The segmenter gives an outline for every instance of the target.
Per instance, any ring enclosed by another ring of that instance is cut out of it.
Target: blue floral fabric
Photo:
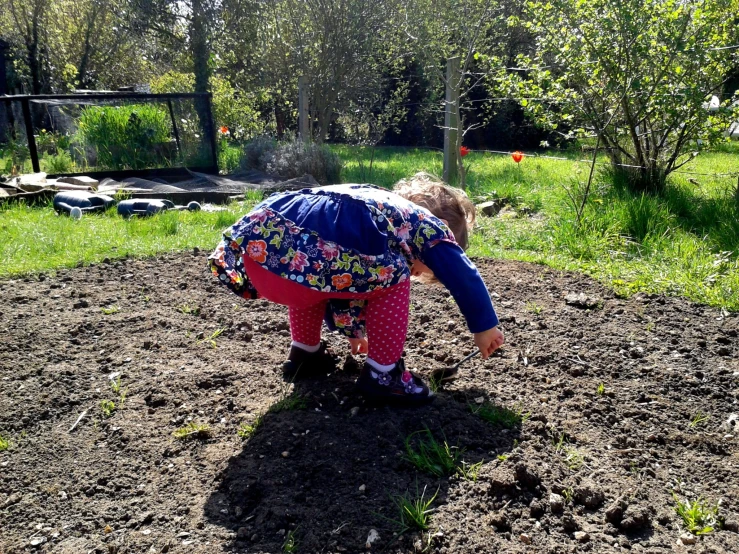
[[[393,286],[410,278],[410,267],[415,259],[424,260],[424,251],[441,241],[455,242],[453,236],[445,224],[425,209],[383,189],[365,185],[309,189],[274,195],[260,204],[223,233],[223,239],[209,259],[211,269],[221,282],[236,294],[245,298],[255,298],[259,295],[244,272],[243,257],[248,257],[276,275],[315,290],[330,293],[364,293]],[[338,206],[336,213],[341,214],[341,202],[352,202],[355,207],[358,200],[366,206],[366,213],[358,219],[355,211],[351,220],[343,221],[340,215],[330,223],[338,227],[329,230],[332,236],[341,236],[341,226],[353,227],[364,224],[368,229],[368,236],[376,237],[379,232],[386,242],[384,253],[368,255],[357,248],[350,248],[333,241],[325,240],[316,230],[302,227],[285,217],[271,206],[286,204],[284,200],[299,201],[299,207],[310,212],[311,206],[327,206],[314,201],[316,196],[325,196],[329,206]],[[337,329],[351,336],[360,336],[364,301],[343,301],[330,302],[326,320],[330,328]]]

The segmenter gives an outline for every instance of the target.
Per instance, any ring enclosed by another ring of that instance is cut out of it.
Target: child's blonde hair
[[[446,221],[456,241],[464,251],[469,247],[469,233],[473,227],[476,215],[475,207],[463,190],[446,185],[442,180],[430,174],[423,172],[419,172],[409,179],[400,180],[394,187],[394,192],[408,200],[427,209],[435,216]]]

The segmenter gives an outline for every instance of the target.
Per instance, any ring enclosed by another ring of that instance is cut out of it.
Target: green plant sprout
[[[574,495],[574,491],[572,487],[568,487],[570,488],[565,489],[562,491],[562,495],[565,501],[565,503],[569,504],[572,503]]]
[[[105,307],[101,308],[101,312],[105,315],[112,315],[120,312],[121,308],[120,307],[116,305],[111,305],[113,306]]]
[[[424,531],[429,529],[433,509],[431,506],[438,494],[439,488],[430,499],[425,499],[426,488],[425,486],[419,497],[417,490],[416,496],[412,498],[407,494],[394,496],[393,500],[399,511],[399,518],[395,521],[401,529],[401,533],[411,530],[415,530]]]
[[[203,439],[211,437],[211,428],[206,424],[202,424],[194,422],[189,422],[187,425],[174,431],[173,436],[177,439],[181,440],[188,439]]]
[[[100,408],[102,413],[105,418],[108,418],[112,416],[116,409],[116,405],[113,401],[105,399],[100,402]]]
[[[248,439],[252,437],[256,432],[263,422],[263,416],[259,415],[251,424],[243,423],[238,427],[237,433],[238,437],[242,439]]]
[[[490,402],[485,402],[479,406],[469,405],[471,412],[489,423],[509,429],[519,426],[531,416],[530,412],[524,413],[522,408],[512,409],[494,404]]]
[[[602,396],[605,394],[605,387],[604,383],[600,383],[597,388],[596,393],[597,395]]]
[[[699,499],[692,502],[687,501],[683,502],[678,497],[673,490],[672,494],[676,504],[675,511],[682,520],[685,527],[688,531],[696,535],[702,535],[710,533],[722,527],[722,520],[719,514],[718,505],[708,505],[703,500]]]
[[[279,400],[274,404],[269,407],[268,411],[272,413],[278,413],[284,411],[290,411],[304,409],[307,407],[307,402],[305,397],[296,391],[290,392],[290,382],[283,387]]]
[[[217,344],[216,339],[221,336],[226,329],[224,328],[219,328],[212,333],[209,337],[198,340],[198,344],[205,342],[208,342],[213,348],[217,348]]]
[[[697,412],[691,419],[689,424],[689,428],[694,428],[706,422],[710,419],[710,415],[704,414],[701,412]]]
[[[0,452],[8,450],[10,446],[10,441],[2,436],[1,434],[0,437]]]
[[[296,535],[297,529],[295,530],[291,530],[287,532],[286,538],[282,546],[282,552],[285,554],[292,554],[297,552],[299,543]]]
[[[179,311],[184,314],[198,316],[200,313],[200,308],[196,306],[191,306],[188,304],[184,304],[184,305],[178,307]]]
[[[439,477],[456,474],[461,464],[461,456],[464,451],[454,447],[450,447],[445,440],[442,444],[436,440],[429,429],[425,429],[410,434],[405,440],[405,458],[418,469],[426,473]],[[413,444],[415,435],[421,435],[420,439],[416,441],[416,449]]]
[[[457,468],[457,474],[465,480],[473,482],[477,482],[478,475],[483,463],[482,461],[473,464],[469,464],[463,461]]]
[[[535,315],[540,315],[543,311],[543,307],[534,302],[527,302],[525,306],[526,311]]]

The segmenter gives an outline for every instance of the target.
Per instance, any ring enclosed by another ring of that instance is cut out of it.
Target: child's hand
[[[361,353],[366,354],[368,351],[368,342],[366,338],[356,339],[358,338],[348,338],[351,346],[351,351],[352,355],[360,354]]]
[[[504,344],[504,337],[502,332],[496,327],[473,335],[475,343],[482,354],[483,359],[487,359],[492,353]]]

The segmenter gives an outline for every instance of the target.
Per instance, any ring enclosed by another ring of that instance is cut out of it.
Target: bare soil
[[[738,412],[737,316],[675,298],[640,295],[623,300],[586,277],[522,263],[478,260],[495,301],[508,342],[503,351],[486,361],[474,357],[428,408],[402,409],[367,405],[352,389],[358,362],[347,356],[335,374],[286,384],[279,369],[290,337],[284,308],[260,301],[245,303],[218,285],[206,269],[203,252],[141,260],[125,260],[0,283],[0,434],[12,443],[0,456],[0,552],[118,553],[159,552],[281,552],[289,533],[297,539],[297,552],[362,553],[372,528],[379,534],[371,552],[509,553],[622,552],[739,552],[739,486],[736,430],[730,416]],[[443,288],[414,284],[406,365],[423,373],[460,359],[474,347],[456,306]],[[422,474],[404,458],[406,436],[424,428],[461,450],[467,464],[483,462],[476,480]],[[679,498],[719,503],[725,528],[697,538],[696,545],[677,545],[685,530],[674,509],[673,490]],[[427,498],[436,493],[430,533],[397,533],[395,495],[425,490]],[[475,412],[483,401],[531,414],[524,422],[509,429],[483,421]],[[210,436],[176,439],[172,433],[191,421],[210,425]],[[237,437],[239,425],[253,422],[262,414],[261,425],[248,440]],[[327,339],[343,357],[347,346],[338,335]],[[105,399],[117,404],[108,418],[99,405]],[[298,405],[275,412],[281,398]]]

